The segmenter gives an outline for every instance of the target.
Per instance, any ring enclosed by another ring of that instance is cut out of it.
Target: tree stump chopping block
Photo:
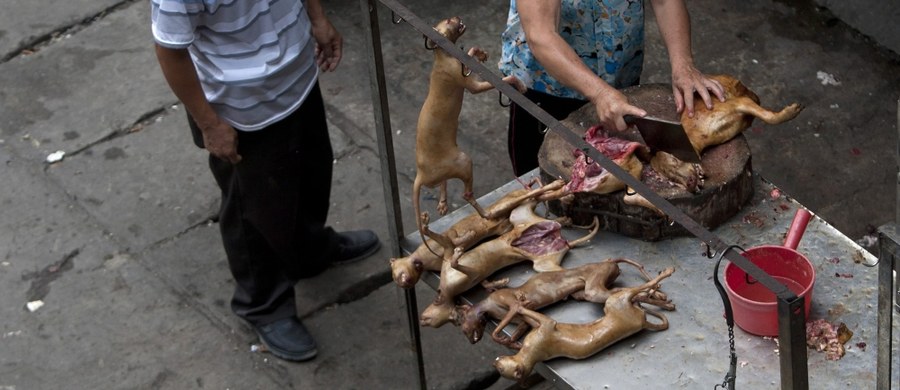
[[[701,155],[701,165],[705,175],[702,189],[696,193],[691,193],[671,182],[648,179],[646,175],[642,175],[642,182],[707,229],[715,228],[735,215],[751,197],[753,192],[750,147],[742,134],[727,142],[707,148]],[[588,193],[575,193],[573,199],[550,201],[549,208],[555,214],[572,218],[574,223],[588,226],[596,215],[601,222],[601,229],[648,241],[653,241],[690,234],[687,230],[677,224],[670,224],[667,219],[644,207],[628,205],[623,202],[624,190],[606,194]],[[575,160],[573,152],[576,148],[554,131],[550,131],[546,135],[538,156],[541,175],[546,182],[560,178],[568,181],[571,177],[571,168]],[[646,110],[650,115],[678,121],[670,84],[648,84],[623,90],[631,103]],[[596,124],[596,114],[592,104],[587,104],[560,122],[581,138],[588,128]],[[630,128],[616,136],[634,141],[643,142],[636,129]],[[651,169],[648,162],[644,161],[644,171]]]

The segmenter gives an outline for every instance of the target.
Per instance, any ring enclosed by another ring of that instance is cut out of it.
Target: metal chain
[[[727,327],[728,327],[729,349],[729,370],[726,374],[721,384],[715,384],[714,389],[723,389],[734,390],[735,386],[737,358],[735,346],[734,327],[734,319],[731,305],[724,288],[719,280],[719,268],[722,260],[727,252],[735,248],[740,249],[742,253],[746,251],[738,245],[732,245],[723,251],[721,255],[716,262],[714,269],[713,280],[723,302]]]
[[[728,328],[729,345],[730,357],[730,367],[729,371],[725,376],[722,383],[715,385],[714,389],[734,389],[734,382],[736,378],[736,363],[737,359],[735,345],[734,329],[733,325],[729,325]]]

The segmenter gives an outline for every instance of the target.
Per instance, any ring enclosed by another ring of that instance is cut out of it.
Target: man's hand
[[[165,78],[171,89],[183,104],[203,134],[205,148],[213,155],[234,164],[240,161],[241,157],[237,152],[237,134],[234,128],[220,119],[207,100],[198,80],[196,69],[187,49],[173,49],[164,47],[156,44],[156,54]]]
[[[201,130],[205,147],[209,153],[216,157],[234,164],[240,163],[242,157],[237,153],[238,139],[236,130],[225,121],[217,120],[212,123],[204,125],[198,124]]]
[[[694,65],[691,47],[691,31],[689,14],[684,0],[650,0],[652,5],[661,34],[667,50],[672,68],[672,82],[673,92],[677,113],[686,111],[689,117],[693,117],[694,111],[694,92],[698,93],[708,109],[712,108],[711,91],[720,101],[724,101],[724,89],[717,81],[710,79],[699,71]]]
[[[628,127],[624,120],[624,115],[632,115],[642,117],[647,115],[646,111],[629,103],[627,97],[620,91],[608,85],[601,89],[594,95],[589,98],[594,105],[597,113],[598,120],[604,129],[623,131]]]
[[[677,112],[681,113],[686,110],[689,117],[693,117],[694,113],[694,91],[699,94],[708,109],[712,109],[712,100],[711,93],[723,103],[725,100],[724,89],[718,81],[711,79],[692,66],[684,66],[673,70],[672,79],[673,93],[676,105]]]
[[[527,91],[527,89],[523,82],[515,76],[509,75],[511,76],[506,76],[502,78],[502,81],[516,88],[517,91],[523,94]]]
[[[315,51],[317,64],[320,70],[327,72],[334,71],[339,64],[342,56],[342,36],[334,27],[327,18],[323,18],[312,21],[312,34],[316,41],[317,45]]]

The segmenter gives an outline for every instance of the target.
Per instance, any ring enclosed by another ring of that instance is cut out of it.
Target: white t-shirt
[[[193,58],[202,87],[208,100],[219,115],[237,129],[248,131],[258,130],[286,117],[302,104],[318,77],[318,68],[315,63],[315,42],[311,37],[311,24],[302,0],[151,0],[152,33],[158,45],[170,48],[187,48]]]

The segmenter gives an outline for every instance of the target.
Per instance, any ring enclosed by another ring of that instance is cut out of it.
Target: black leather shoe
[[[332,264],[337,265],[352,263],[363,259],[375,253],[380,247],[380,242],[376,234],[370,230],[358,230],[339,233],[336,234],[337,240],[337,245],[336,252],[332,259]]]
[[[270,352],[277,357],[291,361],[303,361],[311,359],[317,355],[317,348],[316,343],[303,324],[295,317],[290,317],[273,322],[269,324],[254,327],[261,341]]]

